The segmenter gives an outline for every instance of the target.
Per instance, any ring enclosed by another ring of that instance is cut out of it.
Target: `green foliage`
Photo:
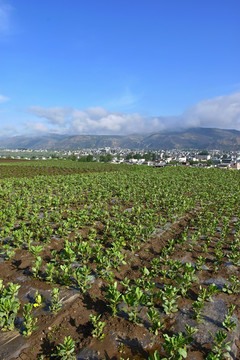
[[[225,328],[229,331],[230,331],[234,330],[237,326],[236,322],[232,320],[234,309],[235,311],[236,306],[234,305],[230,305],[227,310],[227,314],[225,316],[223,323],[222,323]]]
[[[166,285],[164,286],[164,290],[162,290],[161,296],[162,304],[164,311],[167,314],[171,314],[178,311],[178,307],[177,300],[179,297],[178,292],[178,288],[174,287],[171,285]]]
[[[74,356],[75,345],[75,341],[70,337],[72,336],[67,336],[69,337],[65,337],[64,343],[62,344],[57,345],[56,349],[56,353],[52,354],[51,357],[54,357],[63,360],[75,360],[76,358],[75,354]]]
[[[60,300],[60,292],[59,288],[56,288],[56,287],[52,289],[52,299],[50,307],[50,311],[54,314],[58,312],[62,307],[62,304]]]
[[[139,316],[138,315],[141,311],[142,310],[141,305],[142,304],[146,303],[147,298],[143,291],[138,287],[133,286],[131,287],[130,287],[126,294],[121,296],[123,300],[127,305],[127,309],[122,309],[128,314],[129,318],[129,321],[136,323],[142,322]]]
[[[89,288],[91,288],[90,278],[91,270],[87,265],[82,266],[84,267],[79,267],[73,272],[73,276],[76,281],[79,288],[83,293],[86,293]]]
[[[107,293],[106,298],[110,303],[108,306],[111,308],[113,317],[115,317],[117,313],[118,309],[118,306],[117,306],[120,302],[122,298],[122,296],[121,292],[117,290],[117,282],[112,283],[114,284],[109,284],[107,290],[106,289]]]
[[[34,325],[36,325],[38,319],[33,317],[32,313],[34,306],[33,304],[29,303],[28,304],[24,304],[23,311],[23,320],[24,318],[23,325],[23,332],[24,337],[29,337],[32,333],[34,331],[38,329],[38,327]]]
[[[102,314],[98,315],[95,316],[91,314],[89,315],[92,326],[93,324],[92,336],[97,338],[99,340],[103,340],[103,339],[105,335],[103,332],[103,330],[106,324],[105,322],[100,321],[101,315]]]
[[[165,327],[164,323],[160,317],[160,315],[158,311],[152,307],[147,312],[148,317],[151,321],[152,322],[152,326],[148,329],[155,335],[158,335],[159,331],[159,330],[163,330]]]
[[[20,307],[20,302],[18,298],[17,299],[18,291],[21,285],[10,283],[9,282],[8,287],[5,287],[1,281],[1,287],[0,308],[0,326],[2,331],[10,331],[14,329],[14,324],[18,311]]]
[[[167,334],[163,334],[164,339],[164,343],[163,346],[166,352],[168,357],[163,359],[164,360],[181,360],[187,358],[187,349],[188,339],[184,334],[180,333],[179,334],[171,336]]]
[[[226,358],[230,356],[229,351],[231,351],[230,345],[229,347],[230,342],[225,342],[226,339],[228,334],[222,330],[220,330],[214,335],[210,332],[209,332],[211,336],[213,339],[213,344],[212,353],[211,353],[207,356],[206,360],[212,360],[213,358],[211,354],[213,353],[214,354],[219,357],[218,358],[218,359],[222,359]]]
[[[150,354],[148,358],[148,360],[160,360],[161,358],[160,359],[160,355],[158,351],[159,350],[155,350],[154,354]]]

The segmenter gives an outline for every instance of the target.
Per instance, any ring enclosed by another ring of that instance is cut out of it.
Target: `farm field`
[[[236,171],[177,167],[155,168],[101,164],[86,164],[57,160],[49,162],[24,162],[0,164],[0,359],[42,359],[106,359],[193,360],[240,359],[240,297],[240,251],[240,173]]]

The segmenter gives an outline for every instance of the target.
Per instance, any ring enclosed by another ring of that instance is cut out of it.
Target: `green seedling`
[[[84,267],[79,267],[73,272],[73,276],[76,281],[79,288],[83,293],[86,293],[88,289],[92,288],[91,287],[91,283],[89,282],[90,278],[91,270],[87,265],[82,266]]]
[[[109,301],[110,303],[108,306],[111,308],[113,317],[115,317],[117,313],[118,309],[118,306],[116,306],[120,303],[122,296],[121,292],[117,290],[117,282],[114,282],[114,284],[109,284],[109,285],[106,291],[107,291],[107,293],[106,297]]]
[[[130,290],[130,278],[129,280],[126,276],[123,281],[120,282],[123,287],[124,285],[124,287],[127,291]]]
[[[177,295],[178,291],[178,288],[174,287],[171,285],[167,285],[163,288],[165,289],[161,291],[161,299],[163,304],[162,305],[165,313],[168,314],[173,314],[173,313],[178,311],[178,305],[176,300],[179,298],[179,295]]]
[[[23,325],[23,331],[22,333],[24,337],[29,337],[32,333],[34,331],[38,329],[38,327],[34,325],[36,325],[38,319],[33,317],[32,312],[34,305],[30,303],[26,304],[24,304],[23,311],[23,320],[24,318]]]
[[[75,360],[76,358],[75,354],[74,356],[75,345],[75,341],[70,337],[72,336],[67,336],[69,337],[65,337],[64,343],[62,344],[57,345],[56,352],[57,353],[52,354],[51,357],[55,357],[60,359],[63,360]]]
[[[180,333],[176,335],[173,335],[171,338],[168,334],[163,334],[164,339],[164,343],[163,346],[167,354],[167,357],[162,359],[163,360],[181,360],[187,358],[187,349],[188,339],[184,334]]]
[[[200,292],[197,299],[200,302],[211,301],[211,302],[213,301],[212,296],[220,292],[221,290],[214,284],[210,284],[208,288],[203,288],[200,284]]]
[[[32,244],[29,248],[29,252],[36,258],[37,258],[44,248],[44,246],[38,245],[34,246]]]
[[[237,276],[236,275],[232,275],[228,280],[231,284],[225,284],[223,288],[223,291],[229,294],[236,294],[240,292],[240,281],[239,281]]]
[[[161,320],[159,312],[153,308],[150,308],[148,312],[147,313],[148,317],[151,321],[152,322],[152,326],[149,329],[149,331],[155,335],[158,335],[159,330],[163,330],[165,327],[164,322]]]
[[[197,280],[197,278],[195,275],[195,268],[190,264],[192,263],[186,263],[183,267],[183,272],[182,276],[176,278],[176,282],[177,282],[180,288],[180,292],[182,297],[187,297],[187,293],[188,291],[191,287],[193,282]]]
[[[54,275],[56,275],[56,268],[54,264],[50,262],[51,263],[47,263],[45,273],[46,271],[46,282],[49,283],[53,283],[55,278]]]
[[[190,325],[186,324],[185,327],[187,342],[190,343],[194,341],[192,340],[194,340],[192,336],[199,330],[196,328],[191,327]]]
[[[206,301],[207,299],[207,301],[211,301],[211,302],[213,301],[212,296],[217,294],[221,292],[221,290],[213,283],[214,284],[210,284],[208,288],[208,293]]]
[[[196,269],[201,272],[202,270],[202,266],[205,265],[206,259],[205,257],[201,256],[199,256],[196,261]]]
[[[95,337],[99,340],[103,340],[103,339],[105,335],[103,332],[103,330],[106,324],[105,322],[99,321],[101,317],[101,314],[97,316],[97,315],[95,316],[91,314],[89,315],[92,325],[93,325],[92,336]]]
[[[66,285],[70,285],[71,283],[72,268],[70,263],[65,263],[67,264],[60,265],[59,270],[59,276],[61,284]]]
[[[36,278],[40,277],[40,270],[42,263],[42,258],[39,256],[38,255],[35,259],[35,263],[32,263],[35,265],[32,267],[32,271],[34,278]]]
[[[111,248],[106,251],[107,256],[111,259],[111,266],[114,268],[119,269],[121,265],[125,265],[127,264],[125,260],[127,255],[121,252],[121,248],[119,248],[119,245],[115,243],[113,243]]]
[[[80,257],[83,264],[87,264],[91,255],[92,255],[93,249],[90,245],[88,241],[83,241],[79,244],[78,249],[78,253],[76,254]]]
[[[161,358],[160,359],[160,355],[158,351],[159,350],[155,350],[154,354],[150,354],[148,358],[148,360],[160,360]]]
[[[211,352],[207,355],[206,360],[217,360],[221,359],[218,355]]]
[[[2,254],[4,255],[4,259],[7,260],[9,260],[14,257],[15,253],[15,249],[11,246],[9,245],[11,244],[6,244],[2,246],[2,250],[3,250]]]
[[[59,288],[53,288],[52,293],[52,299],[50,307],[50,311],[54,314],[58,312],[62,307],[62,304],[60,300],[60,292]]]
[[[67,240],[65,240],[63,249],[61,250],[60,254],[60,258],[66,263],[70,263],[76,261],[76,253],[73,248],[73,244]]]
[[[194,316],[197,321],[197,322],[201,322],[202,318],[202,309],[204,305],[204,302],[200,301],[195,301],[194,303],[193,301],[192,308],[194,312]]]
[[[230,342],[225,342],[225,341],[227,337],[228,333],[224,332],[223,330],[219,330],[214,336],[211,332],[209,332],[211,336],[213,339],[213,347],[212,352],[218,356],[218,359],[222,359],[226,358],[230,356],[229,351],[231,351],[230,345],[229,347]],[[211,358],[207,359],[208,360]]]
[[[223,323],[222,323],[225,328],[229,331],[231,331],[235,329],[237,325],[232,319],[233,313],[236,307],[235,305],[230,305],[227,310],[227,314],[225,316]]]
[[[142,310],[140,307],[141,303],[145,303],[147,298],[143,291],[138,287],[136,287],[132,286],[128,292],[124,295],[122,295],[122,298],[124,302],[128,305],[128,309],[122,309],[128,314],[129,318],[129,321],[136,323],[139,323],[141,320],[138,315],[141,311]]]
[[[20,285],[16,284],[10,283],[8,288],[7,288],[2,284],[1,283],[2,291],[1,289],[0,306],[0,322],[1,330],[4,331],[9,331],[14,329],[14,324],[18,311],[20,307],[20,302],[17,296]]]

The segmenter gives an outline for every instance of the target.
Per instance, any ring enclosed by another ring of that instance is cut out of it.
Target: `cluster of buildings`
[[[101,155],[108,155],[109,161],[116,164],[124,163],[134,165],[146,165],[155,167],[172,166],[176,165],[181,166],[208,167],[215,167],[227,169],[240,169],[240,151],[234,151],[212,150],[205,151],[193,150],[180,150],[176,149],[168,150],[151,150],[149,151],[145,149],[140,150],[122,149],[121,148],[113,149],[106,147],[107,148],[95,149],[87,149],[67,151],[61,150],[52,151],[44,149],[34,150],[29,149],[19,150],[17,149],[13,150],[8,149],[0,151],[0,155],[2,158],[23,159],[29,160],[36,159],[44,160],[53,159],[67,159],[78,160],[91,154],[92,161],[101,161]]]
[[[156,155],[156,160],[153,161],[145,159],[143,153],[143,157],[138,159],[134,154],[132,158],[128,159],[120,158],[113,158],[113,163],[125,163],[139,165],[146,165],[155,167],[174,166],[182,166],[205,167],[216,167],[226,169],[240,169],[240,151],[228,152],[217,150],[204,151],[200,152],[199,150],[190,151],[170,150],[165,151],[160,151],[154,152]]]

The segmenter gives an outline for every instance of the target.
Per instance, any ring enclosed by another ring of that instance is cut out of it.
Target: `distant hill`
[[[211,128],[192,128],[179,131],[168,131],[142,135],[129,135],[125,136],[109,135],[79,135],[73,136],[50,134],[43,136],[31,137],[19,136],[8,138],[0,138],[0,148],[18,149],[23,148],[31,149],[68,150],[76,149],[99,148],[109,147],[114,148],[145,149],[201,149],[240,150],[240,131]]]

